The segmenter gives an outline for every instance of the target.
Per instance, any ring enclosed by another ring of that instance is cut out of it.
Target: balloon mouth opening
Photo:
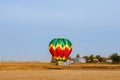
[[[66,62],[66,60],[62,60],[58,59],[58,60],[55,61],[57,62]]]

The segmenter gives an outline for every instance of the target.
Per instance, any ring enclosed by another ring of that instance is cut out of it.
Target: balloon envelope
[[[52,56],[58,61],[65,61],[66,59],[70,54],[72,50],[72,46],[71,42],[67,39],[61,38],[56,38],[52,40],[49,45],[49,50]]]

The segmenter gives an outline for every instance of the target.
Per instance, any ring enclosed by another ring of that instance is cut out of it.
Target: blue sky
[[[53,38],[60,37],[69,39],[72,42],[73,46],[73,50],[71,54],[73,58],[78,52],[81,56],[93,54],[95,55],[98,54],[104,56],[108,56],[113,53],[115,52],[120,53],[120,21],[120,4],[119,6],[120,1],[118,0],[65,0],[59,0],[61,1],[55,0],[1,0],[0,3],[0,60],[22,61],[49,61],[51,56],[48,50],[48,45],[49,43]]]

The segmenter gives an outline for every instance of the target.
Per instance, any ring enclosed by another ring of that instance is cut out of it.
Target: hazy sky
[[[104,56],[108,56],[113,53],[115,52],[120,53],[120,4],[120,0],[0,0],[0,60],[25,61],[49,61],[51,56],[48,50],[48,45],[49,43],[53,38],[60,37],[69,39],[72,42],[73,46],[73,50],[71,54],[72,57],[76,57],[75,56],[78,52],[81,56],[93,54],[98,54]]]

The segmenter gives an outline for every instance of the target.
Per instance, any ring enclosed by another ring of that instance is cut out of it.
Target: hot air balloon
[[[52,40],[49,44],[49,50],[51,54],[56,60],[58,63],[58,61],[65,62],[67,57],[69,57],[70,54],[72,50],[72,46],[71,42],[67,39],[61,38],[56,38]]]

